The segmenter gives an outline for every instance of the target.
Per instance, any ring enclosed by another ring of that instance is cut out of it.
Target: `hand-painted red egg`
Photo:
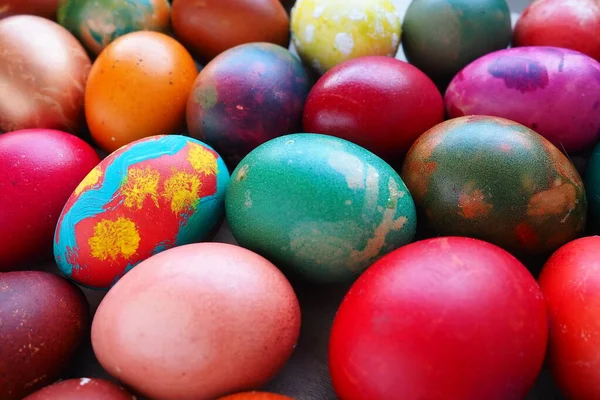
[[[220,243],[199,243],[172,248],[147,259],[120,280],[108,293],[99,306],[93,322],[91,335],[93,348],[98,360],[109,373],[133,389],[153,399],[185,400],[210,400],[239,391],[256,389],[271,379],[286,362],[292,353],[298,338],[300,325],[300,309],[293,289],[283,274],[266,259],[241,247]]]
[[[59,24],[42,17],[27,15],[19,15],[0,20],[0,80],[1,84],[0,109],[0,133],[31,128],[43,128],[63,130],[72,133],[77,133],[84,121],[84,91],[91,64],[89,57],[82,46],[75,37]]]
[[[600,236],[593,236],[575,240],[558,249],[546,263],[540,275],[539,282],[547,303],[550,324],[549,349],[549,363],[555,380],[567,398],[581,400],[595,400],[600,398],[600,274]]]
[[[523,12],[517,21],[514,29],[513,46],[552,46],[566,48],[579,51],[600,61],[600,3],[596,0],[538,0],[531,3]]]
[[[547,318],[544,300],[540,288],[526,267],[507,252],[489,243],[465,237],[442,237],[413,243],[398,249],[374,263],[355,283],[345,297],[334,320],[330,341],[329,363],[334,388],[341,400],[383,400],[429,399],[494,400],[523,399],[533,385],[542,367],[547,343]]]
[[[84,295],[79,288],[65,279],[49,272],[30,271],[0,273],[0,400],[18,400],[57,379],[71,360],[88,331],[89,307]]]
[[[3,0],[0,6],[0,19],[14,15],[23,14],[28,14],[40,16],[52,20],[56,19],[56,17],[59,0]]]
[[[22,400],[131,400],[136,398],[123,388],[111,382],[101,379],[84,377],[79,379],[70,379],[59,382],[46,387],[30,395]]]
[[[0,136],[0,204],[0,271],[5,271],[44,259],[52,259],[52,240],[57,222],[62,209],[73,191],[84,177],[100,162],[100,158],[91,146],[76,136],[60,131],[41,129],[34,129],[11,132]]]
[[[432,80],[414,66],[392,57],[374,56],[354,59],[343,63],[328,71],[313,87],[307,99],[304,109],[303,131],[333,135],[356,143],[384,158],[403,154],[422,133],[444,120],[444,106],[442,96]]]

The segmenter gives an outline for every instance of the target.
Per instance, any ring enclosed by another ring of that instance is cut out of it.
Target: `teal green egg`
[[[168,0],[60,0],[57,16],[57,21],[79,39],[86,49],[93,55],[97,55],[110,43],[119,37],[131,32],[143,30],[157,31],[166,33],[170,27],[170,4]]]
[[[233,235],[239,244],[266,257],[283,270],[307,280],[320,283],[348,281],[359,275],[376,260],[387,253],[412,241],[416,230],[416,212],[413,199],[402,179],[392,167],[371,152],[346,140],[320,134],[300,133],[273,139],[259,146],[242,159],[234,171],[226,192],[226,215]]]

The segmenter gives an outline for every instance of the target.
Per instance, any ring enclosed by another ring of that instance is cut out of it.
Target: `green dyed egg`
[[[98,55],[106,46],[117,38],[131,32],[143,30],[149,30],[163,32],[167,32],[170,26],[170,2],[165,0],[60,0],[57,19],[59,23],[75,35],[91,54]]]
[[[592,229],[596,234],[600,233],[600,144],[597,144],[593,149],[592,154],[588,162],[585,173],[585,184],[587,192],[587,197],[589,200],[589,211],[590,217],[589,221]]]
[[[586,195],[581,177],[570,160],[545,138],[526,127],[506,119],[483,116],[471,116],[448,120],[425,132],[409,151],[403,165],[402,176],[413,196],[418,209],[425,217],[422,222],[434,233],[445,236],[465,236],[485,240],[521,256],[545,254],[578,237],[584,232],[587,212]]]
[[[242,160],[234,171],[226,193],[226,212],[231,231],[239,244],[268,258],[282,269],[316,282],[332,282],[349,280],[358,275],[379,257],[412,241],[416,230],[416,211],[412,197],[399,175],[385,162],[369,151],[348,141],[326,135],[302,133],[284,136],[271,140],[256,148]]]
[[[407,10],[403,23],[403,48],[408,61],[420,69],[436,81],[446,83],[467,64],[488,53],[505,48],[509,45],[512,37],[511,18],[509,8],[505,0],[414,0]]]

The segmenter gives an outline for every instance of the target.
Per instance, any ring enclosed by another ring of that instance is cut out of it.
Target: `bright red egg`
[[[444,120],[444,108],[442,96],[433,82],[420,70],[408,63],[391,57],[370,56],[353,59],[340,64],[323,75],[312,89],[307,99],[304,110],[303,127],[305,132],[328,134],[348,140],[362,146],[384,158],[402,155],[422,133]]]
[[[357,280],[345,297],[335,318],[330,339],[329,360],[333,386],[341,400],[385,400],[428,399],[494,400],[523,399],[531,388],[542,367],[547,343],[547,318],[543,296],[533,276],[517,259],[497,246],[475,239],[459,237],[442,237],[412,243],[398,249],[377,261]]]
[[[0,272],[16,268],[24,264],[52,257],[53,235],[61,211],[70,195],[84,177],[100,162],[100,158],[91,146],[78,137],[61,131],[42,129],[32,129],[11,132],[0,136],[0,214]]]
[[[550,322],[549,351],[549,361],[554,378],[568,399],[593,400],[600,398],[600,236],[593,236],[579,239],[568,243],[556,251],[545,264],[539,279],[540,285],[546,299]]]
[[[29,14],[44,17],[52,20],[56,20],[56,14],[59,2],[59,0],[2,0],[0,7],[0,18],[8,17],[13,15],[24,14]]]

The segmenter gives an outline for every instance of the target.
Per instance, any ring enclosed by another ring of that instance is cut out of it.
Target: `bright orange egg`
[[[103,150],[111,152],[133,141],[149,136],[176,133],[185,127],[185,112],[187,99],[198,70],[192,57],[182,45],[171,37],[163,33],[148,31],[139,31],[124,35],[113,42],[100,54],[94,63],[88,79],[85,95],[85,112],[90,131],[94,139]]]

